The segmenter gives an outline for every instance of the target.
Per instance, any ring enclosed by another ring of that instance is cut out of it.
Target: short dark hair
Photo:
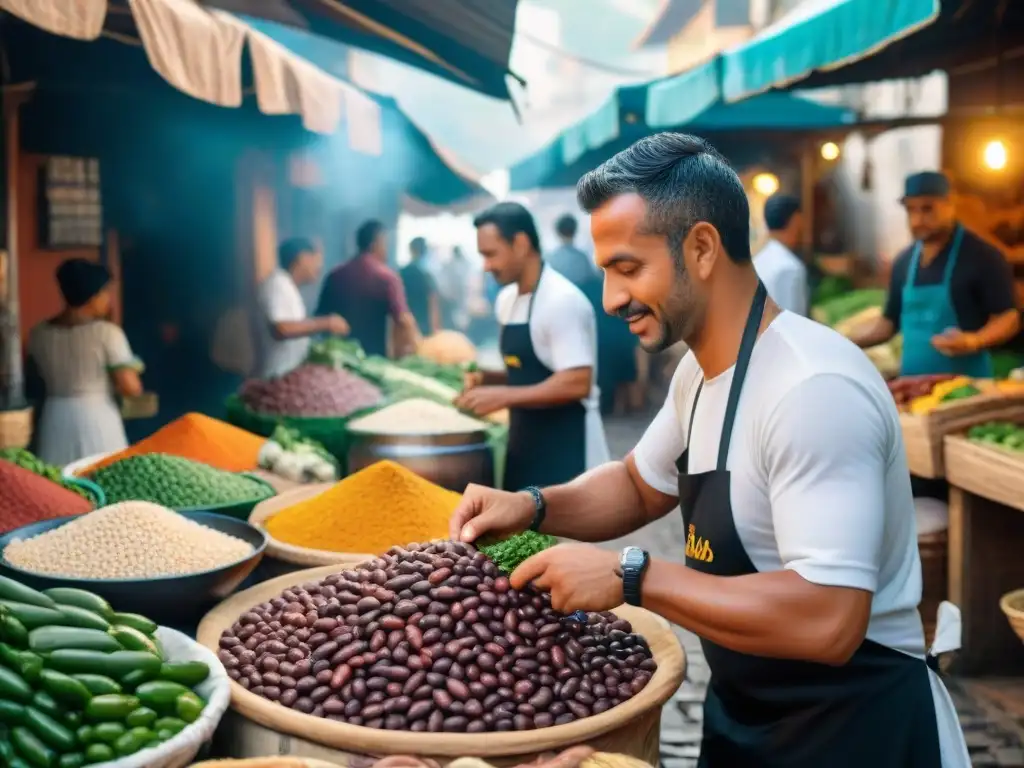
[[[561,216],[556,222],[555,227],[557,234],[564,238],[570,239],[576,236],[578,226],[576,218],[572,215],[567,213]]]
[[[764,217],[766,225],[771,232],[781,230],[788,226],[793,216],[801,210],[800,200],[794,196],[781,193],[776,193],[767,199],[764,208]]]
[[[473,221],[474,227],[479,228],[488,224],[495,225],[504,240],[511,243],[517,234],[524,233],[534,251],[540,252],[540,241],[535,222],[532,215],[523,205],[513,202],[500,202],[478,214]]]
[[[413,256],[418,258],[424,255],[427,251],[427,240],[423,237],[415,237],[410,242],[410,250]]]
[[[748,200],[740,179],[724,158],[709,143],[698,137],[681,133],[664,132],[643,138],[582,177],[577,184],[577,198],[581,208],[590,213],[615,197],[625,194],[637,194],[647,202],[646,225],[652,233],[664,235],[668,240],[670,250],[681,263],[683,241],[694,224],[703,221],[715,227],[731,260],[737,263],[750,262],[750,216]]]
[[[305,252],[317,252],[317,246],[311,239],[303,237],[294,237],[285,240],[279,245],[278,252],[278,259],[280,267],[285,270],[290,270],[298,258]]]
[[[356,233],[356,243],[359,253],[364,253],[370,250],[377,238],[379,234],[385,230],[385,226],[381,221],[370,219],[361,224]]]

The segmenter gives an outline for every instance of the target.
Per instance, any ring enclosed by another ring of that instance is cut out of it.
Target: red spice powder
[[[82,497],[51,481],[12,463],[0,460],[0,535],[19,527],[43,520],[65,516],[83,514],[92,510],[90,503]]]

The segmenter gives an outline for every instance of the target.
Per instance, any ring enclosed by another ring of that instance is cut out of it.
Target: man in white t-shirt
[[[617,553],[584,544],[559,545],[526,561],[511,576],[512,585],[547,589],[556,610],[610,610],[624,601],[653,611],[700,636],[711,674],[704,710],[701,768],[968,768],[969,758],[951,698],[927,663],[920,615],[921,573],[909,476],[897,412],[883,380],[853,343],[826,327],[781,309],[771,300],[750,261],[748,204],[741,182],[722,157],[698,137],[668,133],[642,139],[581,179],[577,197],[591,218],[597,263],[605,270],[605,308],[626,320],[646,351],[655,352],[683,339],[691,349],[678,368],[666,403],[634,451],[624,461],[608,463],[564,485],[512,494],[471,485],[451,520],[451,536],[466,541],[528,528],[583,541],[606,541],[627,535],[680,507],[686,527],[685,563],[653,559],[636,546]]]
[[[510,409],[510,428],[504,486],[515,490],[530,485],[566,482],[588,468],[608,460],[608,451],[598,404],[596,315],[585,295],[562,274],[544,264],[539,253],[539,239],[532,215],[519,203],[503,202],[475,217],[479,246],[486,268],[503,287],[494,306],[500,329],[500,349],[507,370],[492,380],[503,380],[500,385],[479,380],[456,401],[458,406],[482,416],[506,408]]]
[[[799,199],[778,192],[765,202],[764,217],[771,239],[754,258],[754,266],[770,297],[781,308],[803,316],[808,316],[809,307],[807,269],[804,264],[794,251],[800,244],[804,225]]]
[[[284,375],[304,362],[308,354],[311,336],[322,333],[344,336],[349,332],[348,323],[338,315],[308,318],[306,306],[298,286],[314,282],[319,278],[323,260],[320,249],[310,240],[303,238],[293,238],[282,242],[279,248],[279,267],[259,285],[258,299],[262,332],[260,375],[265,378]]]

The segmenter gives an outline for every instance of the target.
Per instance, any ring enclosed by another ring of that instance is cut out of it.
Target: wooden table
[[[1024,586],[1024,454],[976,443],[962,436],[947,436],[944,441],[944,461],[946,477],[950,485],[949,512],[949,599],[961,609],[963,623],[962,647],[955,664],[955,672],[971,676],[1024,674],[1024,645],[1011,629],[999,606],[999,599],[1005,593]]]

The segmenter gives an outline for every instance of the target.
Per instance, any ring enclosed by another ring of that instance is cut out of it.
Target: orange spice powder
[[[189,413],[163,427],[145,439],[78,472],[79,476],[87,475],[103,467],[125,458],[145,454],[159,453],[182,457],[230,472],[250,471],[258,468],[259,452],[268,439],[227,423],[198,413]]]

